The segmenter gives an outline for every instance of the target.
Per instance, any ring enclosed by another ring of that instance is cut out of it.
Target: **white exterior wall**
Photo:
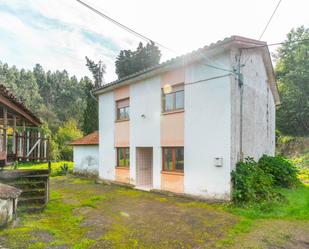
[[[225,77],[190,85],[185,86],[185,123],[184,156],[185,163],[184,170],[184,189],[185,193],[211,198],[229,199],[231,187],[230,184],[230,150],[231,146],[230,141],[231,112],[230,97],[230,76]],[[226,74],[225,72],[219,71],[200,64],[196,64],[187,68],[186,73],[186,83],[192,82]],[[228,57],[223,57],[216,60],[226,68],[230,66]],[[214,157],[219,157],[223,159],[223,167],[217,167],[214,164]]]
[[[98,175],[99,165],[99,146],[97,145],[79,145],[73,147],[73,155],[74,167],[73,171],[76,173]]]
[[[239,157],[239,130],[240,124],[239,93],[238,84],[234,76],[227,76],[194,84],[189,83],[218,76],[226,75],[228,73],[197,63],[186,67],[185,78],[185,92],[184,133],[184,192],[188,194],[197,195],[208,198],[229,199],[231,190],[230,173]],[[242,70],[244,75],[245,88],[244,92],[243,149],[245,155],[259,158],[263,153],[274,155],[275,143],[275,107],[271,91],[267,89],[267,78],[263,61],[259,54],[255,54]],[[153,147],[153,188],[160,189],[161,183],[161,170],[162,164],[160,138],[161,96],[161,80],[159,75],[130,85],[130,182],[135,185],[136,177],[136,147]],[[115,102],[112,90],[99,96],[99,128],[100,134],[99,163],[100,167],[99,174],[100,178],[111,180],[115,180],[115,173],[116,159],[114,143]],[[236,65],[234,53],[226,53],[204,63],[215,64],[228,69]],[[222,167],[216,167],[213,160],[217,157],[222,158],[223,162]]]
[[[160,126],[161,104],[161,88],[160,77],[154,77],[143,81],[130,85],[130,159],[130,174],[131,182],[134,184],[136,180],[136,147],[153,147],[153,188],[160,188],[161,157],[160,136]]]
[[[114,143],[114,132],[115,112],[115,108],[114,95],[112,91],[103,94],[99,96],[99,177],[103,179],[111,180],[115,180],[115,173],[116,159]]]
[[[261,54],[257,51],[250,51],[243,54],[243,61],[245,61],[245,65],[242,69],[244,80],[243,105],[243,150],[245,158],[248,156],[253,157],[257,160],[264,154],[271,155],[275,155],[275,105],[272,93],[269,86],[265,66]]]

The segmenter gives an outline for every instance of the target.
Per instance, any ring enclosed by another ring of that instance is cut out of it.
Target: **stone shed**
[[[22,191],[12,186],[0,183],[0,227],[1,227],[5,226],[12,221],[16,213],[17,208],[17,204],[18,198]]]
[[[74,167],[73,172],[79,174],[96,176],[98,175],[99,163],[99,133],[100,132],[96,131],[92,133],[85,136],[84,137],[74,141],[70,144],[73,146],[73,155]]]

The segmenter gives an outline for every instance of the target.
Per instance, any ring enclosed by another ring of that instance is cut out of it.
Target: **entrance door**
[[[142,187],[151,188],[152,186],[152,172],[153,164],[152,166],[153,158],[153,151],[152,147],[138,147],[140,148],[136,148],[136,173],[137,185],[138,187]]]

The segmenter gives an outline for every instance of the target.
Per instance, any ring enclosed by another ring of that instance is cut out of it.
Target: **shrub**
[[[245,161],[238,162],[235,170],[231,173],[232,177],[233,189],[233,198],[234,202],[238,204],[243,203],[250,203],[264,201],[269,201],[278,195],[274,187],[273,189],[274,181],[273,177],[270,173],[264,172],[252,158],[246,158]]]
[[[258,162],[258,165],[265,173],[270,174],[273,176],[275,186],[284,187],[288,187],[295,186],[299,181],[297,175],[298,175],[298,171],[296,167],[286,159],[280,156],[273,157],[271,156],[263,155]]]

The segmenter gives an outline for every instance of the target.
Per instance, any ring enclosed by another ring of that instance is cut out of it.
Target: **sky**
[[[85,55],[96,61],[101,60],[106,64],[105,83],[116,79],[114,62],[121,49],[135,49],[142,40],[97,15],[74,0],[0,0],[0,61],[7,62],[10,66],[15,65],[19,68],[32,69],[36,63],[40,63],[46,70],[61,70],[66,69],[70,75],[75,75],[79,78],[91,75],[85,65]],[[188,52],[233,35],[238,35],[258,39],[279,0],[190,0],[158,0],[154,1],[138,0],[123,1],[125,0],[85,0],[83,1],[132,29],[173,50],[174,52],[161,48],[162,54],[161,62],[181,54]],[[290,30],[301,25],[309,26],[309,0],[283,0],[262,39],[270,43],[275,43],[283,41]],[[271,47],[271,51],[275,52],[275,47]]]

